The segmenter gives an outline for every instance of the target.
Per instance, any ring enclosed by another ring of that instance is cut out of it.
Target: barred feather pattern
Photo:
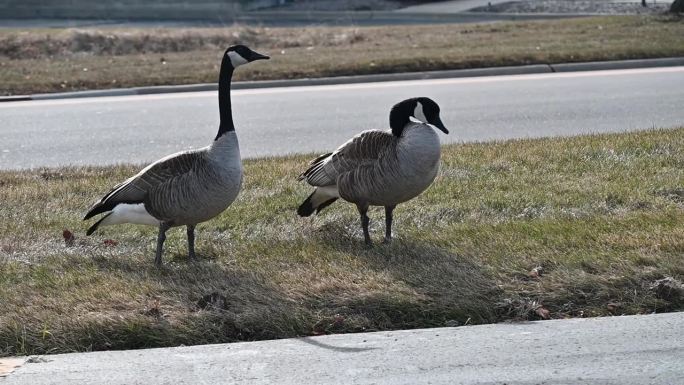
[[[242,182],[242,168],[237,138],[234,131],[225,134],[210,146],[198,150],[181,152],[166,157],[150,165],[134,176],[116,187],[90,209],[87,218],[101,212],[112,210],[118,203],[143,203],[147,212],[157,219],[173,226],[192,225],[211,219],[227,208],[237,196]]]
[[[389,131],[372,130],[362,132],[341,146],[333,153],[324,155],[314,160],[306,171],[300,175],[300,180],[305,179],[310,185],[319,187],[336,185],[340,196],[349,202],[373,205],[391,206],[408,200],[418,195],[430,185],[437,174],[440,151],[439,138],[431,127],[425,124],[410,122],[398,138]]]

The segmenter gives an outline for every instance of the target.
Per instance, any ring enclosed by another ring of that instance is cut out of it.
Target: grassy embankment
[[[0,30],[0,95],[66,91],[139,86],[216,82],[221,53],[229,44],[242,43],[274,56],[268,66],[253,66],[236,73],[237,80],[280,79],[500,66],[528,64],[684,56],[684,22],[674,17],[617,16],[548,21],[445,25],[366,27],[255,28],[250,27],[169,29],[111,29],[103,28],[32,30]]]
[[[684,310],[682,295],[657,284],[662,278],[684,279],[684,128],[673,130],[624,134],[445,146],[440,174],[430,190],[396,210],[396,242],[364,248],[356,212],[351,204],[337,203],[313,219],[297,218],[295,208],[310,190],[294,180],[309,156],[248,160],[244,188],[236,203],[216,219],[198,226],[198,263],[187,263],[184,230],[169,231],[165,264],[160,270],[152,266],[156,231],[148,226],[113,226],[91,237],[82,236],[88,224],[79,220],[89,205],[105,191],[137,170],[137,166],[73,168],[0,173],[0,355],[9,355],[196,344],[344,332],[488,323],[507,320],[599,316]],[[380,209],[370,212],[374,240],[380,240],[384,226]],[[72,246],[61,239],[65,228],[77,234]],[[216,300],[209,307],[200,300],[214,292]]]

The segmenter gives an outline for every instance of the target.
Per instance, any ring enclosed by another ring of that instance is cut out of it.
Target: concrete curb
[[[684,66],[684,56],[675,58],[645,59],[616,61],[546,64],[455,70],[365,75],[299,79],[237,82],[232,83],[232,89],[250,89],[299,86],[329,85],[411,80],[455,78],[489,76],[513,75],[564,72],[621,69]],[[78,98],[113,96],[126,96],[186,92],[209,91],[217,90],[217,83],[202,84],[138,87],[117,89],[54,93],[0,97],[0,102]]]
[[[589,71],[596,70],[619,69],[625,69],[648,68],[661,67],[684,66],[684,57],[678,57],[674,58],[650,59],[628,60],[619,61],[597,62],[565,63],[555,64],[551,65],[555,73],[556,72],[566,72]]]

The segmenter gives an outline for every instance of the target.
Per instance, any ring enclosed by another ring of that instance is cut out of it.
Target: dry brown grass
[[[440,176],[426,193],[397,209],[395,243],[364,248],[356,211],[350,204],[337,203],[312,219],[297,218],[295,208],[308,194],[308,188],[294,180],[309,156],[259,159],[245,162],[245,186],[237,201],[219,217],[198,227],[198,263],[187,263],[184,231],[170,230],[164,267],[157,270],[153,265],[155,229],[137,225],[110,227],[89,238],[83,235],[88,224],[79,220],[88,206],[108,188],[138,170],[139,166],[72,168],[0,173],[0,355],[8,355],[197,344],[330,333],[483,323],[507,320],[615,315],[684,310],[684,293],[673,294],[656,286],[659,279],[684,280],[684,129],[624,134],[445,146]],[[371,231],[377,240],[383,231],[380,209],[371,212]],[[61,236],[65,228],[77,234],[73,245],[67,245]],[[215,292],[214,301],[201,301]]]
[[[235,75],[240,80],[281,79],[500,66],[507,65],[682,56],[684,52],[681,37],[684,33],[684,23],[673,18],[659,17],[621,16],[549,21],[446,25],[369,27],[250,28],[246,27],[203,29],[139,29],[125,30],[109,29],[0,31],[0,95],[153,85],[216,82],[221,53],[229,44],[242,43],[274,56],[267,66],[251,67]]]

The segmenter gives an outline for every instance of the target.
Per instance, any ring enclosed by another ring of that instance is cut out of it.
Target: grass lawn
[[[162,29],[109,29],[105,28],[24,30],[0,29],[0,95],[22,94],[138,86],[216,82],[221,53],[231,44],[242,43],[273,56],[268,65],[250,67],[236,73],[236,80],[282,79],[500,66],[528,64],[684,56],[684,20],[671,16],[613,16],[545,21],[409,26],[362,27],[256,28],[251,27]]]
[[[108,227],[90,238],[83,235],[88,224],[79,220],[90,204],[115,184],[138,170],[141,166],[94,167],[0,172],[0,356],[200,344],[333,333],[476,324],[512,320],[619,315],[684,310],[683,293],[657,285],[660,279],[684,280],[684,128],[636,133],[444,146],[440,175],[426,193],[395,210],[395,242],[364,248],[357,212],[352,204],[336,203],[316,217],[303,219],[295,215],[296,206],[306,197],[310,188],[294,180],[311,156],[257,159],[246,161],[244,188],[236,202],[218,218],[198,226],[197,251],[201,261],[189,264],[184,229],[170,230],[164,265],[160,270],[153,266],[156,230],[150,227],[127,225]],[[370,211],[372,236],[379,242],[384,226],[380,208]],[[76,233],[72,245],[62,239],[65,228]]]

